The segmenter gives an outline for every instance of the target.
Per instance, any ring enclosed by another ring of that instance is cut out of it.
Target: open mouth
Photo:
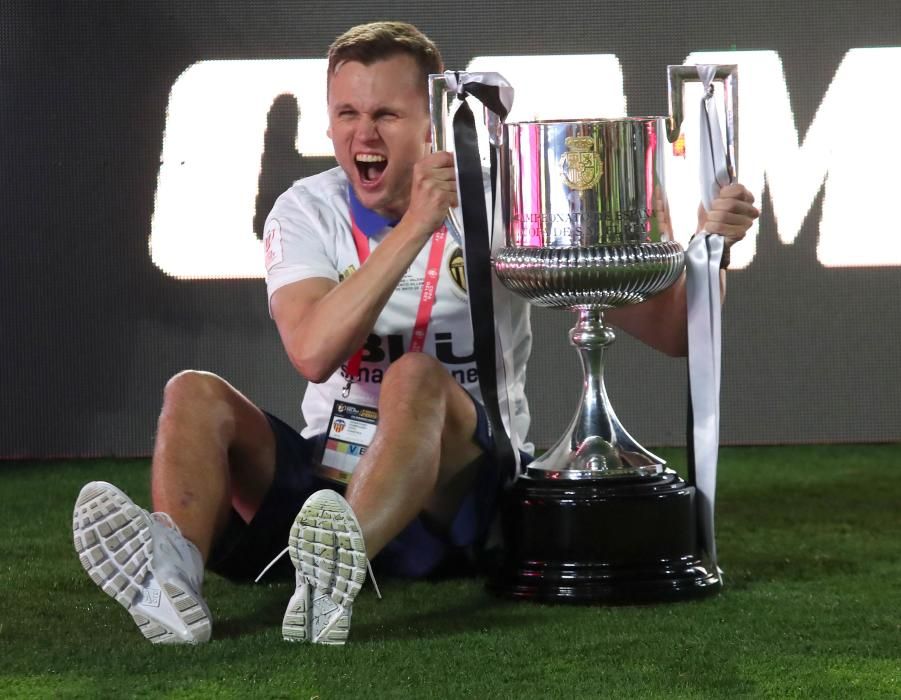
[[[384,156],[376,154],[359,154],[355,156],[355,161],[361,181],[366,184],[375,184],[381,177],[387,167],[388,161]]]

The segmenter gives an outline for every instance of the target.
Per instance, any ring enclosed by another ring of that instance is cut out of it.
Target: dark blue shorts
[[[277,417],[266,414],[276,440],[276,471],[273,483],[252,521],[248,524],[233,510],[225,531],[216,543],[208,561],[209,569],[231,580],[252,581],[272,559],[287,546],[290,528],[300,508],[310,495],[319,489],[331,489],[343,493],[344,486],[317,476],[312,466],[321,455],[323,436],[306,439]],[[477,570],[483,546],[496,515],[502,480],[499,470],[491,456],[495,447],[484,408],[476,401],[477,427],[473,440],[486,452],[477,461],[477,478],[472,488],[463,501],[449,528],[440,526],[425,515],[418,517],[381,551],[372,563],[375,571],[388,576],[409,577],[433,577],[471,573]],[[293,578],[294,569],[287,554],[267,573],[266,577]],[[532,458],[523,454],[524,463]]]

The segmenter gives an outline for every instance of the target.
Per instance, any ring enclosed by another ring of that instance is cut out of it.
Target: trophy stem
[[[583,388],[579,407],[563,437],[547,452],[528,466],[528,476],[535,478],[564,479],[588,479],[643,476],[661,473],[665,467],[665,461],[640,446],[623,427],[612,409],[604,386],[604,350],[616,339],[613,330],[604,324],[602,308],[594,307],[577,308],[579,319],[570,332],[570,340],[579,352],[583,370]]]

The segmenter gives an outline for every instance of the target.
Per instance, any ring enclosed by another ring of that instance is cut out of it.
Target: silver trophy
[[[620,423],[608,399],[603,380],[604,350],[616,339],[612,329],[604,324],[603,313],[606,309],[639,303],[671,286],[685,267],[683,248],[672,240],[664,178],[664,149],[679,136],[683,118],[682,99],[684,82],[701,80],[695,66],[669,66],[668,71],[671,116],[516,122],[499,125],[490,114],[487,120],[489,130],[499,137],[500,188],[507,245],[494,256],[495,273],[507,288],[538,306],[575,310],[580,316],[569,337],[580,354],[584,376],[581,403],[566,432],[551,449],[528,466],[528,475],[535,478],[586,479],[658,474],[665,468],[665,461],[639,445]],[[718,66],[715,78],[724,82],[727,148],[735,156],[736,66]],[[431,77],[433,114],[446,114],[447,104],[443,75]],[[438,148],[446,145],[446,130],[441,121],[432,119]]]
[[[603,352],[616,336],[603,320],[603,310],[640,302],[674,284],[685,266],[682,247],[672,240],[666,219],[666,198],[662,173],[663,146],[665,141],[662,118],[509,123],[501,159],[503,204],[507,229],[507,245],[495,257],[495,272],[506,287],[539,306],[577,310],[579,318],[569,337],[580,354],[584,376],[581,403],[566,432],[554,446],[529,466],[528,475],[535,478],[579,479],[659,473],[665,462],[639,445],[624,429],[610,405],[603,379]]]
[[[603,318],[604,310],[640,303],[670,287],[683,274],[684,250],[672,237],[664,178],[664,150],[681,135],[683,84],[701,80],[697,66],[669,66],[670,117],[530,121],[501,124],[495,115],[486,114],[489,137],[498,147],[500,194],[507,244],[493,255],[494,271],[504,286],[538,306],[575,310],[579,317],[569,336],[581,357],[584,379],[580,404],[566,432],[551,449],[530,464],[511,495],[504,520],[508,559],[496,588],[513,596],[545,600],[628,601],[691,597],[718,590],[720,582],[698,553],[693,488],[667,467],[664,460],[642,447],[618,421],[604,387],[604,351],[616,337]],[[734,164],[737,150],[737,67],[717,66],[715,80],[723,82],[727,153]],[[433,138],[440,149],[446,145],[447,90],[443,76],[431,76]]]

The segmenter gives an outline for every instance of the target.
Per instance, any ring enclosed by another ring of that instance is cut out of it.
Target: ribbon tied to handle
[[[701,548],[708,556],[715,573],[721,577],[722,573],[717,564],[714,519],[719,444],[721,360],[721,316],[720,265],[725,249],[723,237],[703,230],[693,238],[686,253],[686,286],[688,317],[689,417],[688,444],[689,478],[696,488],[699,539]],[[722,186],[732,182],[734,172],[722,140],[716,104],[713,98],[713,83],[717,67],[713,65],[697,65],[698,73],[704,88],[704,95],[701,100],[699,149],[700,157],[699,180],[703,207],[709,212]]]
[[[474,353],[481,394],[495,445],[495,457],[507,486],[519,476],[520,463],[518,451],[513,448],[500,406],[498,391],[498,367],[503,368],[503,358],[498,358],[494,314],[493,281],[491,260],[497,169],[497,149],[501,143],[503,122],[512,106],[513,89],[501,75],[496,73],[466,73],[449,71],[444,74],[448,90],[455,92],[460,101],[453,118],[453,123],[458,189],[463,221],[464,256],[473,331]],[[471,95],[487,109],[487,124],[490,140],[491,227],[486,207],[485,186],[474,116],[467,100]]]

